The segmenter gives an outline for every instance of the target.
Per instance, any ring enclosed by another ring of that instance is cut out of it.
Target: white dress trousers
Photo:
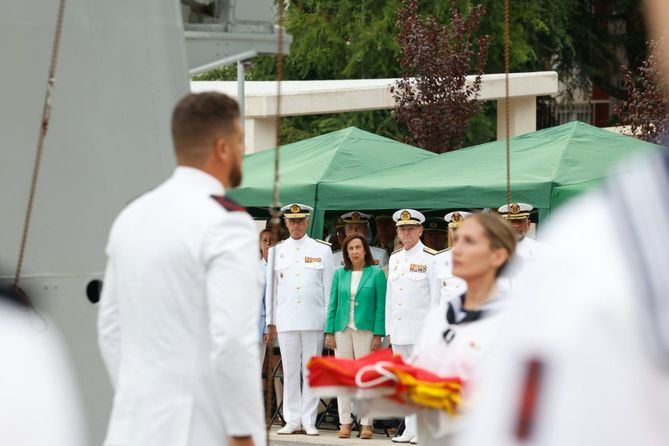
[[[370,330],[355,330],[348,327],[343,331],[334,333],[336,345],[335,353],[335,357],[351,359],[363,357],[371,352],[371,347],[374,335]],[[352,424],[351,411],[351,397],[347,396],[340,396],[338,400],[339,419],[341,424]],[[367,417],[363,417],[360,421],[363,426],[372,424],[372,420]]]
[[[278,337],[281,354],[284,379],[283,408],[284,419],[291,424],[306,427],[315,425],[319,400],[317,396],[313,395],[308,385],[306,365],[312,357],[320,355],[323,347],[323,331],[309,330],[311,331],[293,331],[279,332]],[[304,379],[300,385],[301,373]]]
[[[392,349],[395,354],[399,354],[405,362],[409,362],[413,352],[414,346],[413,344],[409,345],[399,345],[393,344]],[[404,431],[407,436],[415,437],[417,433],[417,422],[416,415],[410,415],[405,417],[405,431]]]

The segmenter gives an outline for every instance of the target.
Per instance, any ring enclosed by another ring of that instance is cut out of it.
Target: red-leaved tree
[[[622,125],[629,125],[634,136],[645,141],[659,143],[669,130],[669,101],[662,81],[660,61],[657,56],[658,45],[654,42],[648,42],[648,55],[639,68],[638,76],[632,73],[627,65],[621,66],[621,75],[628,97],[616,106],[615,111]]]
[[[455,1],[451,0],[451,22],[443,26],[433,17],[422,17],[419,13],[418,0],[404,0],[397,13],[397,21],[400,31],[398,40],[401,51],[400,61],[403,77],[391,88],[396,104],[394,118],[409,129],[409,135],[405,138],[406,142],[437,153],[442,153],[460,148],[470,119],[480,111],[480,105],[475,99],[480,91],[489,45],[489,35],[475,37],[481,19],[486,9],[481,5],[470,7],[464,15]],[[467,76],[473,72],[475,76],[471,82],[467,82]]]

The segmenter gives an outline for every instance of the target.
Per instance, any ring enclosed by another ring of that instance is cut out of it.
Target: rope
[[[55,74],[58,60],[62,31],[66,0],[60,0],[52,49],[42,116],[41,121],[40,130],[31,180],[30,189],[25,217],[16,270],[12,287],[19,297],[27,300],[27,296],[19,285],[23,268],[29,232],[41,163],[43,155],[43,148],[45,139],[48,131],[52,108],[52,100],[55,87]]]
[[[275,240],[279,241],[281,224],[280,201],[280,145],[281,137],[280,133],[281,115],[281,86],[284,75],[284,60],[283,47],[285,27],[285,0],[278,0],[277,4],[279,13],[278,18],[277,53],[276,57],[277,69],[277,84],[276,107],[275,112],[276,116],[275,135],[276,143],[274,151],[275,156],[272,201],[270,209],[270,223],[272,232]],[[268,346],[268,367],[266,377],[266,404],[267,420],[271,420],[272,403],[274,386],[272,373],[274,358],[274,350],[273,346],[274,340]],[[276,261],[276,256],[272,255],[272,264],[266,266],[270,269],[270,280],[275,281],[274,265]],[[273,297],[269,296],[269,302],[271,313],[275,314]],[[269,433],[271,426],[269,421],[266,426],[267,434],[267,446],[270,444]],[[277,400],[277,407],[281,404]],[[274,286],[270,289],[274,290]]]
[[[511,174],[510,151],[510,115],[509,92],[510,49],[510,11],[509,0],[504,0],[504,59],[505,81],[505,130],[506,170],[506,196],[507,212],[510,208],[511,198]]]

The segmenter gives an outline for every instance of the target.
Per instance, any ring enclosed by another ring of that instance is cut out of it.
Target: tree
[[[592,81],[618,98],[625,94],[614,78],[623,59],[634,71],[644,59],[646,38],[640,0],[512,0],[511,5],[511,72],[556,70],[562,83],[566,81],[571,90],[581,87],[587,88]],[[286,15],[286,26],[293,39],[290,54],[285,57],[285,79],[299,80],[320,79],[390,78],[400,77],[400,51],[396,38],[399,31],[395,17],[402,0],[291,0]],[[381,110],[339,114],[293,117],[282,120],[282,142],[290,142],[350,125],[400,140],[408,133],[407,128],[396,123],[389,110]],[[503,72],[503,15],[502,2],[498,0],[476,0],[488,10],[480,22],[480,33],[491,37],[486,73]],[[494,140],[496,124],[495,104],[486,102],[481,113],[473,117],[463,141],[465,146]],[[451,18],[450,3],[443,0],[419,0],[420,13],[432,15],[440,24],[448,24]],[[256,57],[247,80],[274,80],[276,76],[274,56]],[[234,68],[215,70],[200,78],[211,80],[235,80],[236,72]],[[457,0],[460,8],[466,8],[473,0]]]
[[[460,147],[470,120],[481,108],[475,99],[479,93],[488,51],[489,36],[479,36],[475,46],[472,41],[485,11],[484,6],[470,7],[464,16],[455,2],[451,1],[451,19],[448,25],[441,25],[434,16],[420,17],[417,0],[405,0],[398,11],[397,20],[400,30],[398,41],[401,49],[400,60],[403,76],[392,89],[396,104],[393,117],[400,123],[407,126],[409,132],[405,138],[407,142],[437,153],[454,150]],[[474,82],[467,84],[467,77],[472,71],[476,74]]]
[[[669,128],[669,103],[661,76],[659,62],[657,55],[658,46],[656,42],[648,42],[648,56],[644,59],[638,70],[639,74],[635,75],[627,65],[622,65],[620,69],[624,85],[627,92],[627,98],[617,105],[615,111],[622,125],[630,125],[632,134],[645,141],[660,143]]]

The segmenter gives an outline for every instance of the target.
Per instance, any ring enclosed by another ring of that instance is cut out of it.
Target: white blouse
[[[348,327],[353,330],[357,330],[355,323],[354,315],[355,307],[355,299],[357,292],[358,286],[360,282],[362,275],[362,271],[352,271],[351,281],[350,300],[350,305],[349,320]]]

